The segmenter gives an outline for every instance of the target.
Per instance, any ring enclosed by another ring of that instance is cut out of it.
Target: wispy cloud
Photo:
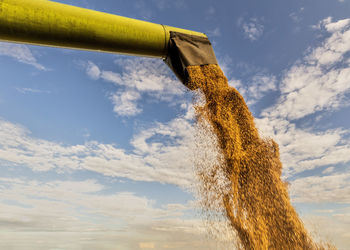
[[[155,16],[157,11],[163,11],[167,9],[175,8],[178,9],[182,9],[187,8],[187,5],[185,0],[148,0],[150,1],[143,0],[139,0],[134,2],[134,7],[137,11],[140,17],[144,19],[148,20]]]
[[[16,90],[21,93],[24,94],[31,93],[38,94],[43,93],[50,94],[51,92],[52,91],[44,90],[29,88],[21,88],[17,87]]]
[[[212,6],[209,6],[211,7],[207,7],[209,8],[205,11],[206,15],[212,16],[213,15],[216,13],[216,9]]]
[[[296,23],[298,23],[302,20],[296,12],[291,12],[293,13],[289,14],[289,17]]]
[[[221,31],[219,27],[216,27],[216,28],[209,30],[206,32],[209,37],[217,37],[221,36]]]
[[[302,19],[301,15],[304,10],[304,7],[301,8],[297,11],[290,13],[289,16],[292,20],[292,21],[296,23],[300,23],[302,20]]]
[[[203,11],[204,18],[209,21],[213,21],[217,19],[216,18],[218,14],[218,13],[217,9],[215,5],[211,5],[213,6],[209,6],[205,9]]]
[[[86,68],[86,73],[90,78],[94,80],[98,80],[100,78],[101,74],[101,72],[98,66],[93,63],[94,62],[88,61],[85,66]]]
[[[246,20],[242,17],[238,19],[237,24],[243,31],[246,38],[252,41],[255,41],[259,39],[263,34],[264,29],[263,22],[263,18],[259,18],[253,17],[247,20]]]
[[[185,8],[187,7],[186,2],[185,0],[152,0],[152,1],[159,10],[163,10],[169,8],[174,8],[172,7],[179,8]]]
[[[37,62],[37,60],[29,48],[25,45],[15,44],[3,42],[0,42],[0,55],[11,57],[18,61],[19,62],[34,66],[36,68],[39,70],[48,70],[46,67],[41,64]]]

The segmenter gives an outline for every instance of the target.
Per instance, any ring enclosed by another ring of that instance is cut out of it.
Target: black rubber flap
[[[208,38],[180,33],[171,31],[169,44],[168,55],[165,61],[166,63],[172,70],[181,81],[186,85],[188,77],[188,74],[186,68],[188,66],[194,66],[210,64],[218,64],[211,44]]]

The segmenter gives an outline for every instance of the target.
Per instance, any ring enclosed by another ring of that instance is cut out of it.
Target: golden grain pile
[[[313,242],[290,202],[286,183],[281,180],[282,166],[279,157],[279,151],[278,146],[273,140],[260,138],[254,123],[254,119],[243,98],[236,89],[229,86],[226,78],[218,65],[206,65],[202,66],[190,66],[186,68],[189,74],[188,88],[193,89],[200,89],[205,99],[205,105],[195,105],[197,120],[203,119],[208,122],[217,138],[217,142],[223,161],[208,173],[200,173],[202,192],[215,190],[216,194],[200,194],[207,197],[205,206],[209,207],[219,201],[223,215],[228,219],[230,227],[234,230],[239,239],[238,248],[245,249],[322,249],[329,248]],[[219,171],[228,181],[229,185],[228,190],[224,191],[214,187],[218,181]]]

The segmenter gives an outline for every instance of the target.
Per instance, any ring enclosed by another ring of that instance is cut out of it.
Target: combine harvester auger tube
[[[204,33],[197,32],[129,18],[44,0],[0,0],[0,40],[10,42],[78,49],[159,58],[164,60],[183,83],[187,82],[186,66],[191,66],[211,64],[218,64],[210,42]]]

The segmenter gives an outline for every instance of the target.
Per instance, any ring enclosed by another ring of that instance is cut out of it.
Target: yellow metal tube
[[[0,0],[0,40],[12,42],[26,43],[40,45],[70,48],[135,55],[165,58],[167,54],[170,31],[175,31],[183,33],[206,37],[206,35],[202,33],[172,27],[138,20],[105,13],[44,0]]]

